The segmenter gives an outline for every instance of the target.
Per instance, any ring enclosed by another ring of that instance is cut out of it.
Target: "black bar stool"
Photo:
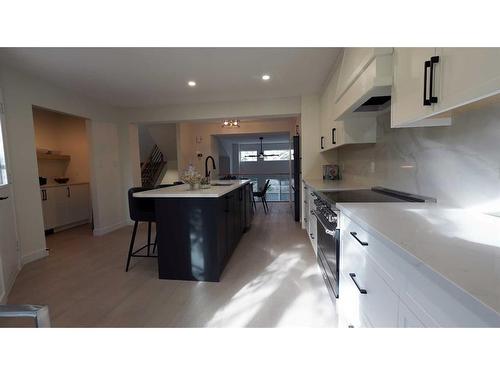
[[[150,190],[152,188],[135,187],[128,190],[128,197],[130,217],[134,222],[134,226],[127,259],[126,272],[128,272],[130,261],[132,257],[158,257],[154,254],[156,246],[156,237],[154,244],[151,243],[151,226],[152,222],[156,222],[155,211],[155,201],[151,198],[137,198],[133,197],[133,193]],[[140,222],[148,222],[148,237],[147,244],[134,251],[133,249],[139,221]],[[147,248],[147,251],[146,255],[138,254],[141,250]],[[151,253],[151,245],[154,246]]]
[[[261,191],[253,192],[254,205],[255,203],[255,197],[256,197],[260,198],[263,205],[264,211],[266,215],[269,211],[269,207],[268,206],[266,197],[267,191],[270,185],[270,180],[268,179],[265,184]]]

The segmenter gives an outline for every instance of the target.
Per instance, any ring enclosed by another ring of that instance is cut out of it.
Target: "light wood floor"
[[[265,216],[259,204],[251,229],[242,238],[219,283],[158,280],[156,258],[133,258],[131,268],[128,273],[123,272],[132,228],[126,227],[101,237],[92,237],[89,227],[83,226],[48,236],[49,257],[28,264],[21,271],[9,296],[8,303],[49,304],[52,326],[59,327],[279,327],[285,326],[334,327],[338,324],[335,307],[330,300],[306,234],[292,218],[289,205],[285,203],[270,204],[271,212]],[[142,226],[136,245],[145,242],[146,227]]]

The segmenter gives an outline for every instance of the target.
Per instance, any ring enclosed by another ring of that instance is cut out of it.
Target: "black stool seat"
[[[156,246],[156,237],[154,244],[151,243],[151,223],[156,222],[155,207],[155,202],[153,198],[137,198],[133,197],[133,193],[150,190],[152,188],[135,187],[128,190],[128,197],[130,218],[134,221],[134,226],[127,259],[126,272],[128,272],[130,261],[132,257],[158,257],[154,254]],[[148,222],[148,237],[147,244],[138,249],[134,250],[135,239],[139,222]],[[139,254],[142,250],[147,248],[147,254]],[[151,245],[154,246],[151,253]]]

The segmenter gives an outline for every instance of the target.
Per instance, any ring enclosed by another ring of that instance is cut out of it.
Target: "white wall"
[[[53,86],[36,78],[1,65],[0,70],[0,87],[3,91],[5,106],[6,130],[9,146],[9,152],[15,198],[15,205],[20,245],[23,263],[46,255],[46,249],[39,189],[32,107],[34,105],[90,119],[90,141],[100,145],[111,144],[113,153],[106,147],[98,147],[92,156],[95,165],[99,165],[98,160],[114,169],[121,168],[116,158],[117,131],[112,129],[113,125],[106,126],[100,131],[101,124],[119,124],[117,109]],[[102,171],[98,170],[92,181],[92,195],[100,201],[110,200],[106,205],[100,208],[98,213],[94,213],[96,222],[104,228],[124,220],[123,180],[121,171],[107,171],[107,177],[101,180]],[[103,160],[109,156],[113,159],[110,163]],[[132,151],[123,150],[127,155]],[[118,195],[120,199],[114,199]]]
[[[204,172],[204,162],[206,156],[211,155],[215,158],[217,165],[219,150],[219,143],[216,136],[234,134],[256,134],[277,133],[289,132],[293,131],[296,122],[295,118],[271,119],[267,119],[247,121],[243,122],[240,128],[232,129],[221,128],[221,122],[191,122],[181,123],[178,125],[180,137],[178,147],[180,153],[179,164],[179,170],[183,171],[191,162],[200,172]],[[197,158],[197,151],[203,154],[202,158]],[[227,152],[223,149],[224,154]],[[218,174],[217,170],[214,174]]]
[[[125,222],[132,224],[129,216],[128,203],[128,197],[127,190],[132,187],[142,186],[140,162],[139,141],[139,135],[138,126],[134,124],[123,124],[117,127],[119,142],[119,161],[121,168],[121,182],[122,192],[122,208]],[[98,228],[97,234],[105,233],[117,225],[119,226],[120,220],[117,213],[117,218],[112,220],[107,224],[108,228],[107,230],[102,230],[103,227]],[[116,191],[118,187],[114,184],[111,184],[108,189]]]
[[[122,121],[134,123],[159,122],[172,122],[215,119],[230,118],[258,117],[283,116],[296,115],[300,114],[301,106],[300,97],[293,97],[289,98],[280,98],[250,101],[219,102],[191,104],[168,106],[152,108],[135,108],[123,109],[121,112]]]

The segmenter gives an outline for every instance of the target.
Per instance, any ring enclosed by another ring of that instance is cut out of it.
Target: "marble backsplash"
[[[438,202],[490,213],[500,213],[500,106],[497,105],[454,115],[451,127],[390,129],[390,113],[380,115],[378,119],[376,144],[348,145],[338,150],[338,161],[342,170],[343,179],[350,182],[381,186],[437,198]]]

